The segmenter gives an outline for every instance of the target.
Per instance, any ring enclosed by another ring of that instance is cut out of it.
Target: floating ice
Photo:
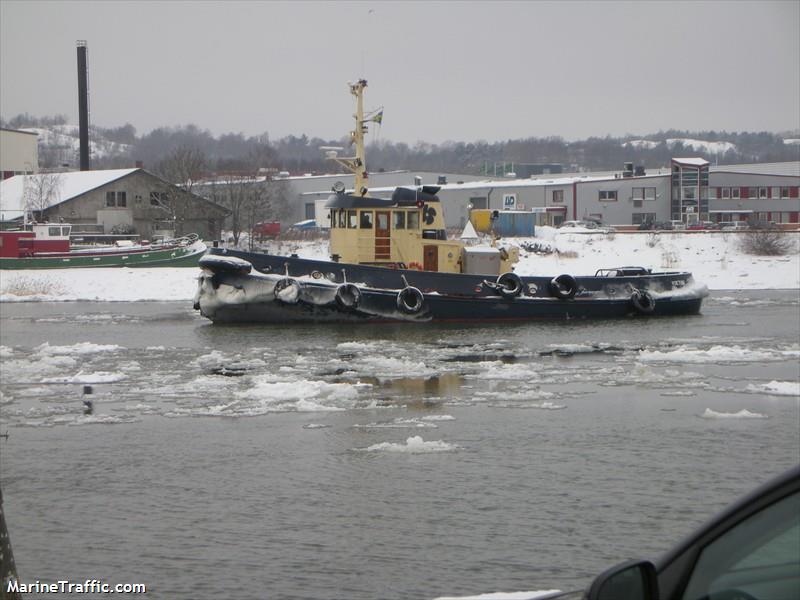
[[[444,596],[433,599],[435,600],[534,600],[548,596],[555,593],[559,593],[561,590],[554,589],[552,590],[529,591],[511,592],[495,592],[469,596]]]
[[[87,384],[110,383],[126,380],[127,376],[123,373],[106,372],[102,371],[91,373],[83,373],[82,371],[72,376],[56,377],[43,380],[46,383],[78,383]]]
[[[718,412],[714,411],[707,407],[705,411],[701,416],[701,418],[712,419],[765,419],[769,417],[763,414],[749,411],[747,409],[743,409],[735,413]]]
[[[366,452],[383,452],[406,453],[427,453],[446,452],[458,450],[459,446],[441,441],[424,441],[422,437],[418,436],[408,437],[405,444],[401,443],[392,443],[386,442],[377,444],[364,448],[355,450]]]
[[[749,384],[746,391],[757,393],[765,393],[770,395],[783,396],[800,396],[800,382],[780,381],[773,380],[768,383],[760,384]]]
[[[108,345],[95,344],[88,342],[82,342],[69,346],[52,346],[46,342],[34,348],[34,352],[46,356],[62,355],[61,356],[90,354],[106,352],[113,352],[125,349],[121,346],[112,344]]]
[[[670,351],[645,350],[640,353],[638,359],[643,362],[703,363],[767,362],[771,361],[782,360],[786,357],[791,356],[791,351],[780,351],[768,349],[749,349],[737,345],[731,346],[714,345],[706,350],[684,346],[678,347]]]
[[[0,358],[10,358],[13,354],[13,349],[10,347],[2,345],[0,345]]]

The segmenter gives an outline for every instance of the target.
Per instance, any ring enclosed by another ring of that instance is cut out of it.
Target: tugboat
[[[470,247],[457,240],[447,240],[438,186],[397,187],[390,199],[370,197],[363,141],[369,122],[379,122],[379,114],[364,114],[363,95],[368,82],[362,79],[349,87],[356,100],[355,127],[350,136],[355,147],[354,157],[340,158],[333,152],[328,156],[354,173],[354,189],[348,193],[342,183],[337,183],[326,206],[330,212],[330,262],[211,247],[199,262],[201,270],[194,307],[214,322],[412,321],[553,319],[698,313],[707,288],[696,284],[689,272],[654,273],[642,267],[622,267],[599,270],[593,277],[568,275],[521,277],[512,270],[519,257],[517,248]]]

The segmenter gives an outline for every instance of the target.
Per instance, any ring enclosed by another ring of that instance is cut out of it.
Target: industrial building
[[[449,175],[438,194],[443,204],[447,228],[458,228],[466,225],[471,208],[537,212],[537,224],[556,226],[565,221],[590,219],[611,225],[638,225],[645,221],[675,221],[689,225],[698,221],[756,221],[780,223],[798,223],[800,219],[800,161],[780,163],[714,166],[702,158],[673,158],[669,168],[645,171],[628,163],[618,172],[564,174],[524,179],[469,180],[459,175],[454,182]],[[389,197],[393,187],[370,187],[370,194]],[[327,191],[305,194],[306,198],[316,198],[324,204]],[[437,184],[437,177],[423,178],[422,184]],[[414,185],[408,176],[400,185]]]

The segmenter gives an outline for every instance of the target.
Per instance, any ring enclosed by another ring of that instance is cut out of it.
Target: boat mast
[[[356,151],[354,157],[330,157],[354,174],[354,195],[365,196],[368,190],[368,174],[365,163],[364,134],[368,131],[366,123],[372,121],[379,122],[374,115],[365,120],[363,105],[363,91],[367,86],[367,82],[364,78],[353,84],[349,84],[351,93],[356,97],[357,102],[355,118],[356,122],[355,128],[351,133],[351,141]]]

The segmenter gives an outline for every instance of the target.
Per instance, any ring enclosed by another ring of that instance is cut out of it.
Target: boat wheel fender
[[[338,286],[336,291],[335,298],[337,304],[343,309],[349,309],[351,310],[357,308],[361,300],[361,292],[355,284],[349,283],[345,283]]]
[[[424,297],[422,293],[418,288],[411,286],[407,286],[398,292],[397,301],[397,305],[398,309],[407,314],[414,314],[419,312],[422,308],[424,304]]]
[[[296,304],[299,300],[301,288],[300,283],[294,279],[286,277],[280,280],[275,284],[274,291],[275,299],[286,304]]]
[[[655,309],[656,302],[652,295],[647,290],[635,290],[631,296],[631,302],[637,311],[642,314],[651,314]]]
[[[572,275],[566,274],[562,274],[552,279],[550,283],[550,290],[553,295],[561,299],[567,300],[573,298],[577,291],[577,284],[576,280]]]
[[[500,295],[506,298],[514,298],[520,295],[524,289],[521,278],[516,274],[512,272],[506,272],[498,277],[496,284],[496,288]]]

